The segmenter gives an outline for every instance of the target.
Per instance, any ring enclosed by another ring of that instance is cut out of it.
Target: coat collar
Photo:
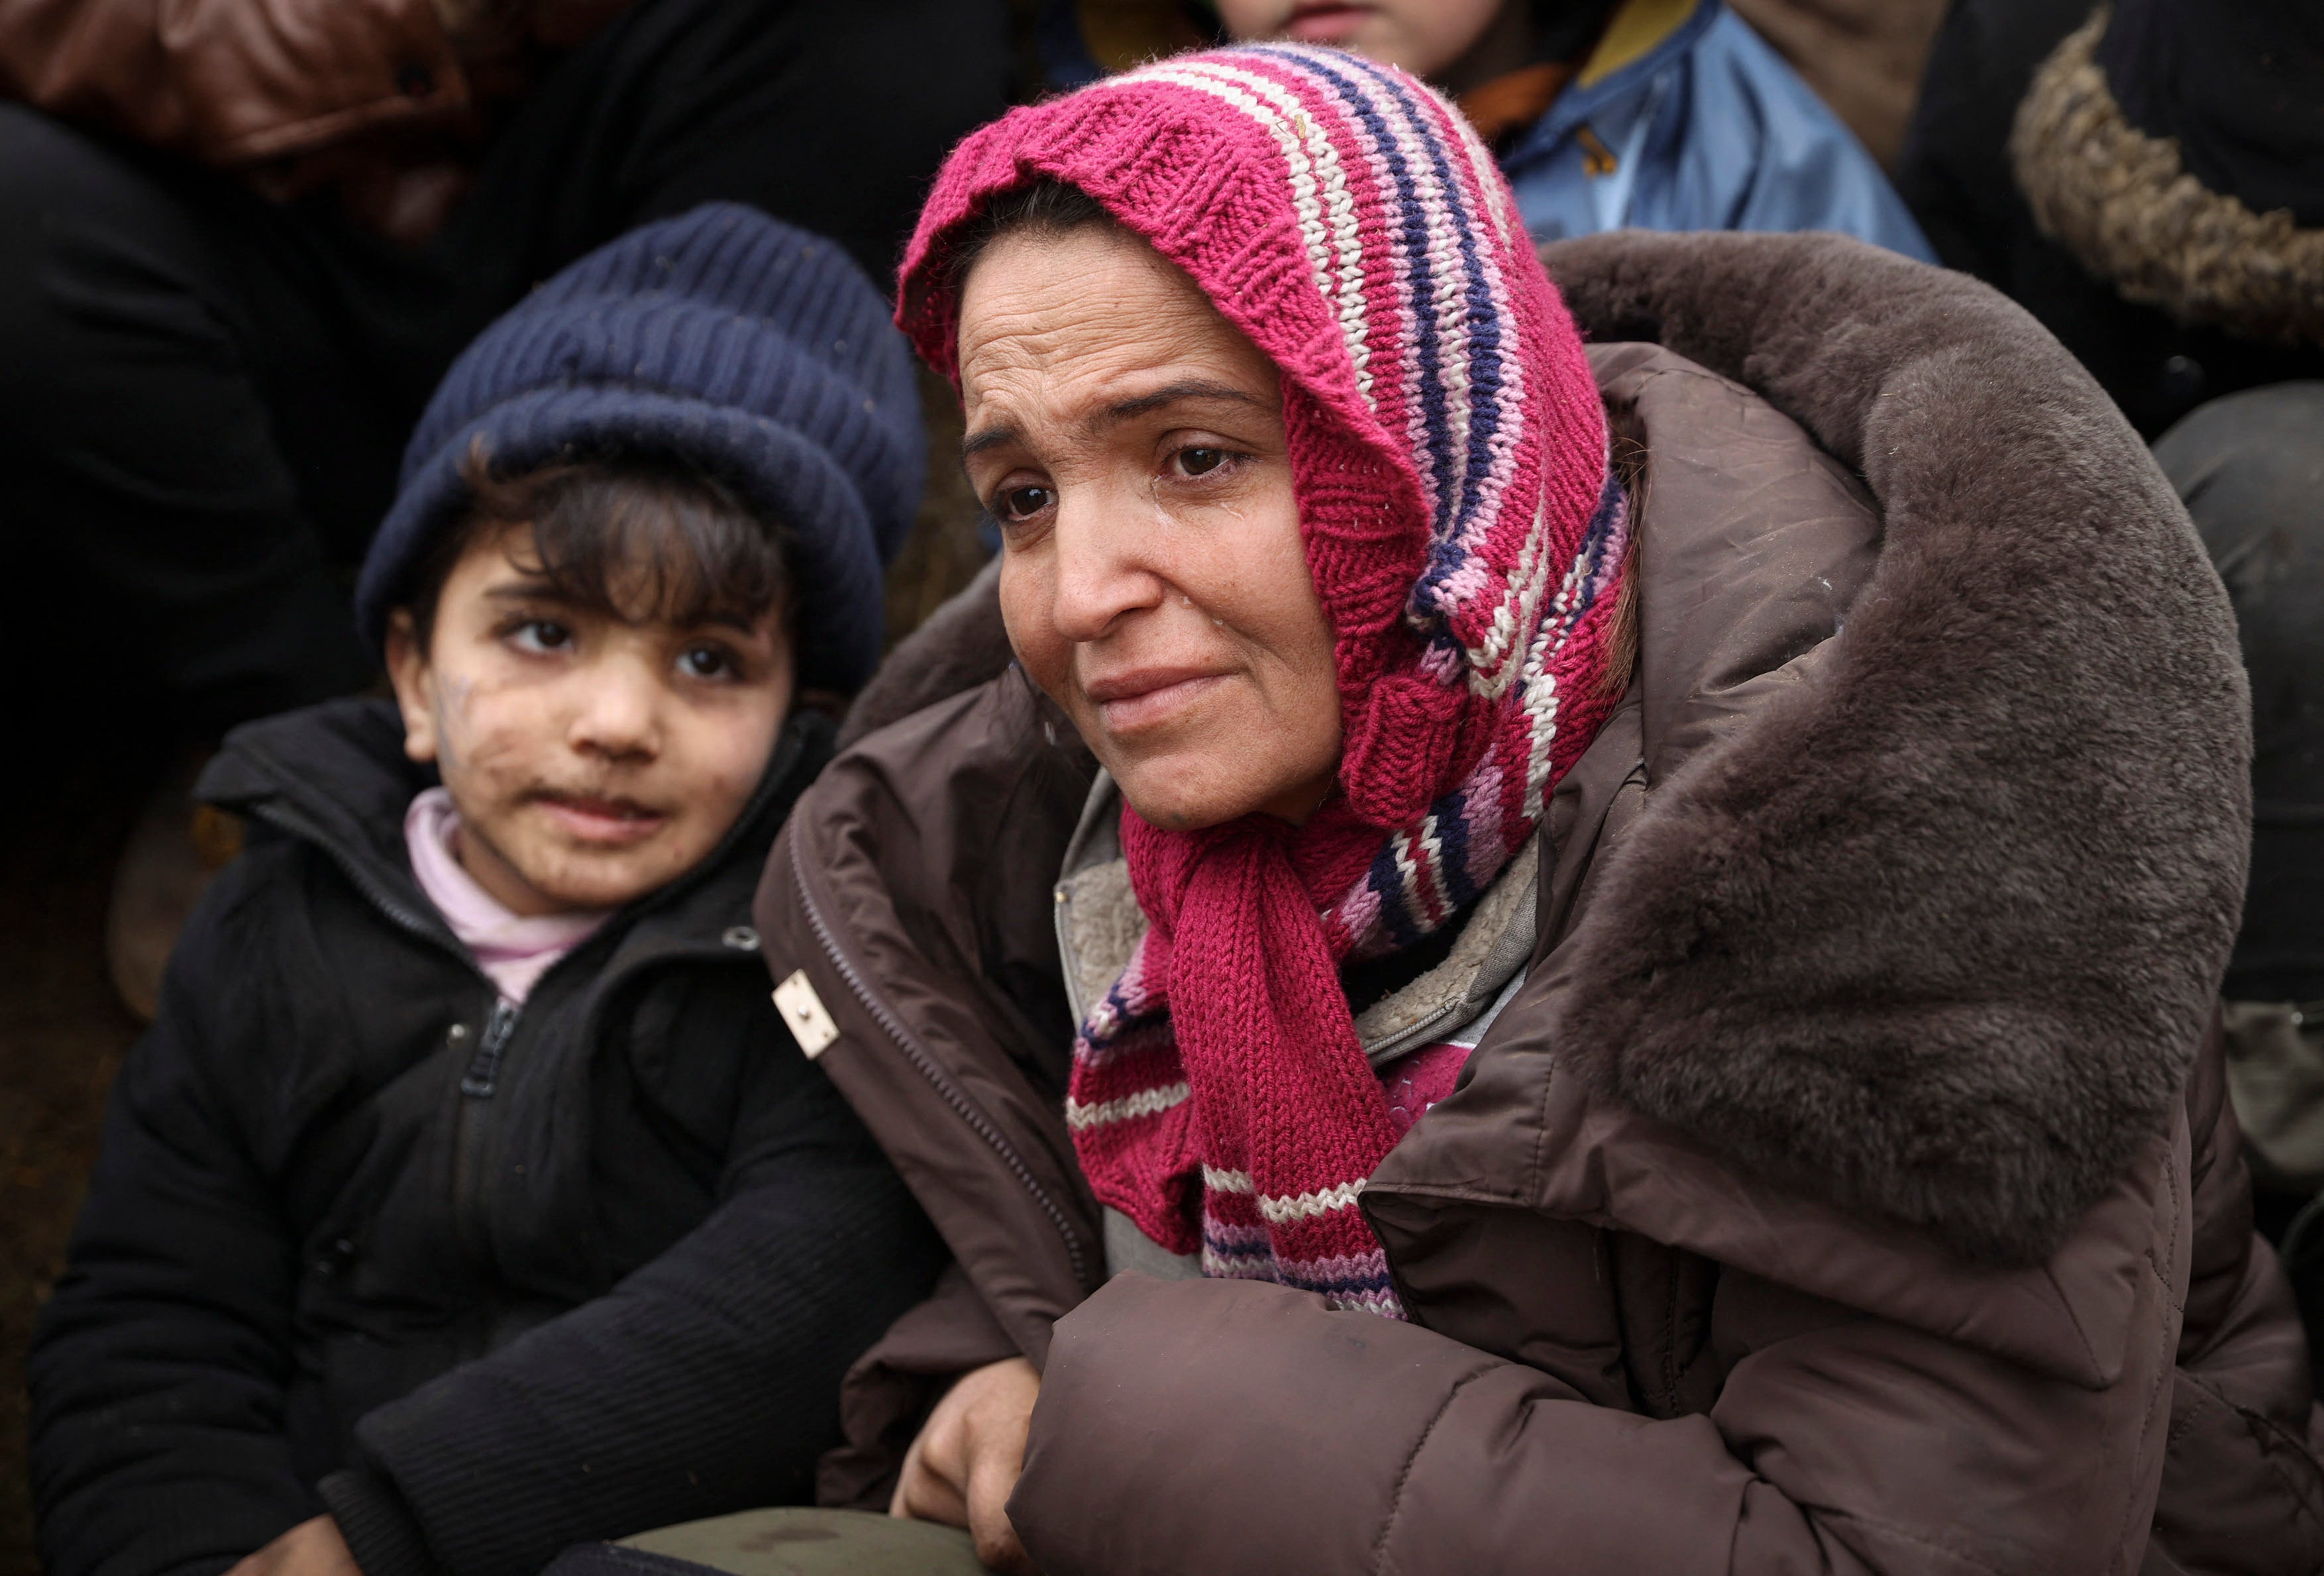
[[[1698,42],[1718,19],[1723,0],[1626,0],[1615,12],[1597,46],[1530,131],[1518,134],[1506,158],[1513,164],[1560,147],[1579,125],[1588,123],[1608,142],[1619,142],[1653,97],[1648,91],[1657,78]]]
[[[2292,347],[2324,345],[2324,225],[2297,223],[2293,207],[2255,207],[2197,178],[2181,139],[2155,134],[2133,122],[2098,60],[2108,14],[2103,6],[2040,65],[2015,120],[2009,148],[2013,173],[2036,225],[2126,300],[2160,308],[2182,323],[2216,324],[2258,341]],[[2248,151],[2253,184],[2281,192],[2282,149],[2242,149],[2238,139],[2213,134],[2204,144],[2239,160]],[[2311,214],[2324,208],[2312,187],[2301,194]],[[2213,180],[2226,180],[2232,166],[2213,161]],[[2312,85],[2294,97],[2312,101]]]
[[[1471,1024],[1493,1004],[1535,952],[1538,878],[1538,843],[1523,848],[1480,897],[1444,960],[1365,1009],[1354,1020],[1359,1043],[1375,1068],[1429,1042],[1430,1037]],[[1075,1020],[1082,1021],[1124,970],[1148,925],[1135,899],[1118,834],[1123,800],[1116,783],[1101,769],[1066,852],[1055,893],[1059,955],[1069,1003]]]
[[[2181,1086],[2210,1015],[2238,910],[2249,819],[2244,687],[2226,601],[2176,501],[2120,415],[2057,345],[1984,287],[1849,243],[1791,237],[1628,235],[1547,249],[1578,318],[1600,336],[1660,340],[1703,366],[1621,346],[1596,353],[1610,402],[1628,405],[1648,457],[1640,548],[1641,673],[1624,722],[1607,730],[1561,794],[1538,973],[1476,1057],[1477,1073],[1383,1168],[1381,1185],[1498,1186],[1508,1198],[1549,1198],[1561,1164],[1539,1141],[1545,1111],[1582,1094],[1700,1148],[1778,1218],[1785,1198],[1917,1236],[1954,1261],[2005,1272],[2042,1265],[2169,1137]],[[1669,1214],[1645,1166],[1598,1206],[1619,1221]],[[1490,1148],[1457,1144],[1463,1122],[1509,1135]],[[1533,1060],[1493,1067],[1526,1029]]]

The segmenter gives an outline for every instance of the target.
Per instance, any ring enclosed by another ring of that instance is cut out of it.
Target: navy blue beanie
[[[633,231],[572,264],[489,327],[454,363],[420,419],[405,454],[397,498],[373,542],[356,587],[356,618],[367,640],[383,641],[389,612],[411,597],[410,576],[469,501],[458,471],[478,438],[499,475],[563,461],[640,455],[696,465],[789,528],[794,541],[801,684],[850,691],[868,677],[881,652],[883,630],[882,567],[899,547],[921,495],[926,447],[910,356],[881,295],[838,245],[736,204],[715,203]]]

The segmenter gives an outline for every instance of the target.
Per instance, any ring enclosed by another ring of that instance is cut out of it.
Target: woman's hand
[[[963,1376],[937,1405],[908,1450],[890,1512],[895,1516],[936,1521],[968,1529],[981,1560],[993,1571],[1034,1576],[1034,1571],[1004,1510],[1021,1472],[1031,1414],[1039,1391],[1040,1377],[1021,1356],[989,1365]]]
[[[295,1525],[262,1548],[242,1559],[226,1572],[226,1576],[364,1576],[332,1517],[327,1514]]]

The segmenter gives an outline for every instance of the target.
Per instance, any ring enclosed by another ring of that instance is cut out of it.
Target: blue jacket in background
[[[1500,160],[1533,236],[1543,241],[1628,226],[1663,230],[1840,231],[1925,262],[1936,258],[1913,218],[1872,157],[1781,57],[1720,0],[1630,0],[1617,11],[1600,46],[1572,82],[1534,124],[1506,140]]]
[[[1770,46],[1718,0],[1624,0],[1590,60],[1539,121],[1505,139],[1500,161],[1535,239],[1544,241],[1628,226],[1665,230],[1840,231],[1924,262],[1935,254],[1886,178],[1860,143]],[[1104,74],[1083,37],[1073,0],[1050,0],[1041,16],[1037,40],[1051,88],[1079,88]]]

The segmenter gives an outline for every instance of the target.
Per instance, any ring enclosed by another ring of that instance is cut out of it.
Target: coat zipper
[[[460,1242],[480,1265],[488,1265],[490,1246],[484,1209],[484,1166],[490,1103],[497,1093],[504,1057],[521,1019],[523,1006],[505,998],[496,998],[459,1086],[460,1100],[454,1134],[452,1194],[455,1230]],[[634,974],[638,968],[658,966],[674,960],[729,957],[729,952],[701,950],[674,952],[636,965],[604,982],[604,992]],[[495,1294],[480,1304],[488,1330],[498,1319],[500,1301]],[[594,1028],[595,1018],[584,1019],[585,1031]]]
[[[1007,1138],[949,1076],[871,989],[843,952],[810,889],[800,851],[801,839],[795,831],[789,840],[793,882],[807,917],[825,954],[866,1012],[879,1024],[911,1064],[973,1132],[993,1149],[1050,1220],[1063,1240],[1076,1280],[1084,1286],[1090,1283],[1085,1250],[1067,1215],[1038,1182]]]
[[[503,997],[495,1001],[476,1051],[460,1085],[461,1094],[474,1100],[489,1100],[495,1092],[501,1058],[513,1032],[521,1010],[519,1005]]]
[[[497,997],[479,1046],[460,1084],[461,1102],[456,1120],[451,1186],[454,1228],[465,1249],[482,1265],[484,1252],[478,1181],[484,1125],[480,1105],[495,1092],[500,1064],[521,1013],[516,1005]],[[273,826],[323,850],[366,900],[393,925],[453,955],[484,980],[471,955],[455,941],[383,889],[360,864],[297,816],[269,801],[253,806],[251,813]],[[487,1331],[495,1314],[485,1311]]]
[[[496,1091],[500,1064],[518,1022],[521,1009],[505,998],[497,998],[459,1087],[461,1098],[455,1121],[452,1190],[456,1234],[481,1267],[489,1258],[482,1195],[487,1105]]]

